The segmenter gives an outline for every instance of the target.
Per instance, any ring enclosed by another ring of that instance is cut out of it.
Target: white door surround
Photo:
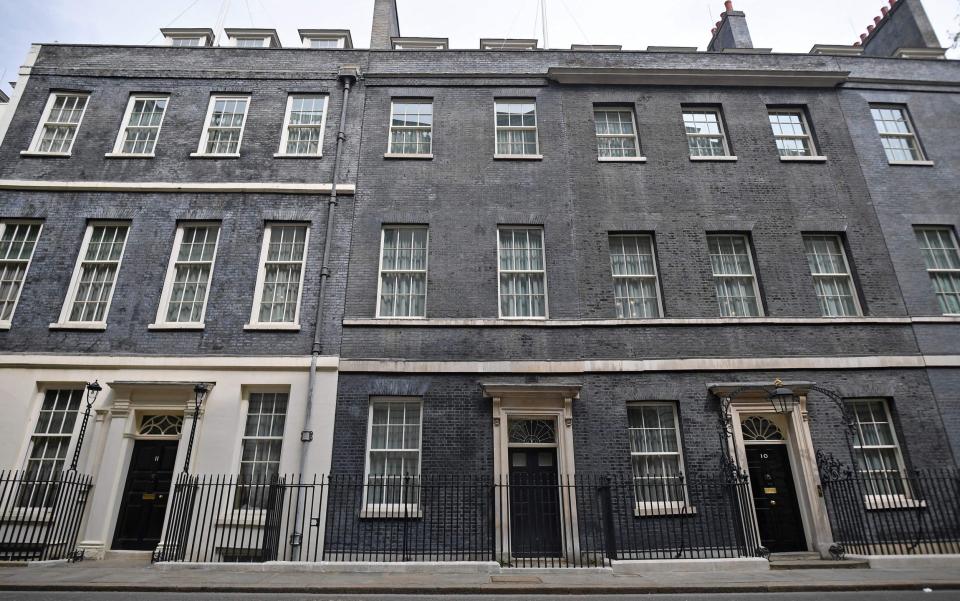
[[[494,484],[508,484],[510,471],[509,460],[509,425],[511,418],[552,420],[556,425],[556,442],[548,446],[557,449],[558,475],[561,483],[573,481],[575,473],[572,404],[579,396],[581,384],[557,385],[511,383],[481,383],[483,394],[492,401]],[[510,517],[508,508],[500,508],[501,498],[506,495],[497,494],[495,498],[495,512],[496,552],[501,561],[510,562]],[[570,558],[579,554],[579,543],[576,536],[567,537],[564,553]],[[576,507],[574,502],[563,505],[563,511],[570,510],[570,515],[562,517],[576,532]]]
[[[88,470],[95,478],[92,503],[85,531],[86,538],[77,545],[84,549],[89,557],[102,558],[114,537],[114,532],[135,441],[143,438],[181,440],[188,437],[195,418],[194,411],[195,398],[193,388],[197,382],[170,382],[112,381],[107,384],[110,390],[103,406],[97,410],[96,440],[90,440],[86,458]],[[140,429],[142,418],[149,415],[169,415],[183,418],[180,434],[141,434]],[[174,475],[181,471],[185,462],[186,443],[178,446]],[[208,391],[213,386],[208,383]]]
[[[770,387],[770,383],[737,382],[708,384],[709,391],[720,399],[729,398],[729,406],[732,435],[727,441],[730,446],[727,450],[742,469],[746,470],[746,444],[786,444],[804,531],[807,548],[819,552],[822,557],[828,558],[833,537],[822,493],[814,448],[809,427],[807,409],[807,394],[812,382],[783,382],[783,386],[791,388],[798,398],[798,404],[787,414],[776,414],[766,391],[758,387],[765,386]],[[761,416],[778,426],[784,437],[784,441],[745,441],[741,424],[752,416]],[[758,389],[742,391],[732,398],[728,396],[741,387],[756,385]]]

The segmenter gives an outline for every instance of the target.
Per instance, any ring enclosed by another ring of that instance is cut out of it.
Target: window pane
[[[937,299],[942,313],[950,315],[960,314],[960,251],[952,228],[946,227],[927,227],[915,229],[915,235]]]

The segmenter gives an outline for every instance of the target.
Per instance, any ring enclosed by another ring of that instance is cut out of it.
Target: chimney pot
[[[712,28],[711,31],[711,35],[715,35],[717,30],[717,28]]]
[[[889,8],[886,6],[880,8],[883,17],[887,17],[886,16],[889,12]]]
[[[865,41],[868,36],[866,33],[862,33],[861,32],[860,37],[861,42]]]
[[[859,41],[855,41],[853,45],[855,47],[859,47],[861,46],[861,42]]]
[[[874,23],[875,25],[879,24],[882,19],[880,16],[875,16],[874,19]]]
[[[732,0],[725,0],[724,4],[725,8],[725,10],[729,12],[733,10],[733,4]]]
[[[891,7],[896,3],[896,0],[888,0]]]
[[[867,26],[868,35],[869,34],[870,34],[875,30],[875,26],[871,24]]]

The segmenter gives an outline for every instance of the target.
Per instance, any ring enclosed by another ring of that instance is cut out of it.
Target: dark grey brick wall
[[[10,331],[0,332],[0,347],[9,352],[79,352],[101,354],[147,353],[188,355],[197,354],[278,355],[309,354],[313,337],[320,268],[319,256],[325,239],[326,200],[311,196],[203,194],[32,193],[0,191],[0,218],[34,218],[43,220],[43,229]],[[300,311],[300,332],[243,331],[243,325],[249,321],[265,221],[309,222],[311,231]],[[220,220],[221,232],[203,332],[148,331],[147,326],[154,322],[177,224],[181,220]],[[50,330],[48,324],[58,321],[88,219],[124,219],[132,223],[118,276],[105,332]],[[345,196],[338,209],[331,258],[332,275],[323,330],[324,354],[337,354],[353,201]]]
[[[721,444],[717,426],[719,402],[708,393],[707,383],[737,381],[807,380],[835,390],[847,398],[884,398],[889,401],[907,468],[952,464],[950,443],[924,370],[864,370],[843,372],[825,371],[757,372],[746,374],[719,372],[625,374],[573,374],[535,377],[539,384],[582,383],[581,397],[573,402],[573,427],[576,469],[578,473],[628,473],[630,468],[627,411],[628,402],[652,400],[677,402],[686,469],[691,478],[716,475]],[[378,375],[345,373],[340,376],[334,445],[333,470],[339,473],[358,473],[364,468],[369,400],[378,396],[417,396],[423,399],[422,474],[427,475],[475,474],[487,476],[493,472],[492,410],[490,399],[482,397],[481,382],[529,383],[531,378],[506,374],[462,375]],[[850,463],[842,420],[836,406],[820,393],[811,393],[807,404],[814,446]]]
[[[519,87],[485,86],[481,80],[476,87],[367,87],[355,230],[346,312],[348,317],[375,316],[380,228],[388,223],[417,223],[430,225],[428,318],[497,317],[496,225],[527,224],[544,226],[550,318],[589,319],[616,317],[607,243],[610,231],[655,232],[665,316],[685,318],[718,317],[705,235],[709,231],[741,231],[751,233],[767,315],[774,317],[818,317],[819,311],[803,252],[802,232],[842,232],[849,245],[868,316],[904,316],[895,278],[835,92],[805,90],[748,90],[569,86]],[[813,327],[617,328],[566,330],[536,328],[470,329],[347,327],[344,343],[344,357],[556,359],[587,357],[645,357],[660,356],[913,354],[916,348],[908,327],[838,326]],[[385,161],[386,127],[391,97],[430,96],[435,102],[434,161]],[[542,161],[494,161],[492,118],[494,98],[536,96]],[[713,103],[723,107],[737,163],[691,163],[681,122],[681,103]],[[594,103],[614,103],[635,107],[640,140],[649,163],[597,163],[593,116]],[[821,152],[830,158],[824,165],[779,162],[766,116],[766,105],[801,104],[809,110]],[[716,343],[703,347],[705,335]]]

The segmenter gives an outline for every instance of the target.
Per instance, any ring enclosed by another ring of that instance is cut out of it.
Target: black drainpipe
[[[329,261],[331,242],[335,232],[334,223],[335,209],[338,203],[337,196],[337,186],[339,165],[345,134],[349,94],[352,82],[358,80],[359,70],[353,66],[341,66],[338,72],[338,80],[343,82],[342,103],[331,180],[331,192],[328,200],[325,241],[320,259],[321,265],[320,280],[310,364],[300,449],[299,477],[303,478],[308,454],[309,444],[313,439],[313,432],[311,428],[312,408],[316,377],[317,358],[322,351],[321,330],[323,320],[326,283],[330,276]],[[294,560],[299,559],[302,539],[303,500],[301,496],[301,488],[297,487],[297,500],[294,521],[295,530],[290,536],[290,543]]]

